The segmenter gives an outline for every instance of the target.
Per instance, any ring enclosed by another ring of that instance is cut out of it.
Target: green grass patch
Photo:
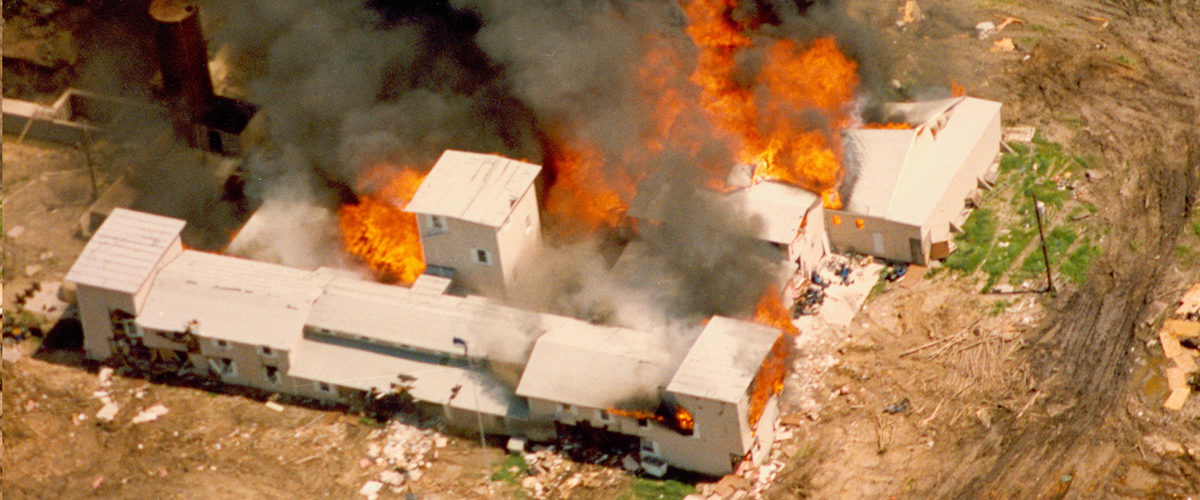
[[[695,486],[673,480],[658,480],[647,478],[636,478],[631,485],[631,490],[619,498],[626,500],[679,500],[695,492]]]
[[[1100,248],[1085,241],[1067,256],[1066,260],[1059,268],[1059,272],[1068,278],[1072,283],[1081,283],[1085,277],[1087,270],[1091,264],[1101,253]]]
[[[1060,261],[1072,243],[1076,240],[1077,236],[1073,230],[1063,226],[1057,226],[1046,237],[1046,247],[1049,261],[1052,268]],[[1045,272],[1045,265],[1040,245],[1036,245],[1023,261],[1019,269],[1025,277]]]
[[[1196,222],[1195,222],[1190,225],[1191,233],[1198,238],[1200,238],[1200,221]]]
[[[958,249],[945,259],[946,267],[968,274],[974,272],[979,266],[989,251],[997,229],[998,222],[992,210],[985,208],[980,208],[973,211],[963,225],[963,233],[954,237]]]
[[[1028,245],[1037,231],[1030,229],[1014,229],[999,238],[1000,243],[994,248],[982,265],[982,270],[988,274],[988,280],[984,287],[984,291],[990,290],[1009,269],[1014,261]]]
[[[519,484],[520,480],[528,473],[529,467],[522,455],[518,454],[508,454],[505,459],[495,466],[495,469],[491,475],[491,480],[496,481],[503,481],[513,485]]]

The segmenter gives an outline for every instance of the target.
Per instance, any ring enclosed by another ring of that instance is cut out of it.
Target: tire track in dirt
[[[1113,221],[1115,226],[1103,257],[1094,266],[1086,284],[1061,301],[1031,355],[1041,381],[1039,406],[1068,407],[1050,418],[1002,421],[967,452],[970,456],[937,491],[937,496],[959,498],[1090,496],[1097,493],[1114,465],[1115,451],[1131,422],[1111,418],[1127,399],[1136,327],[1162,281],[1171,253],[1200,192],[1200,94],[1195,65],[1200,55],[1200,1],[1138,2],[1127,0],[1094,3],[1082,2],[1082,10],[1102,11],[1114,17],[1111,28],[1122,47],[1138,55],[1133,69],[1090,53],[1072,52],[1067,44],[1051,43],[1035,48],[1029,69],[1021,73],[1027,95],[1044,97],[1047,110],[1080,107],[1098,130],[1089,131],[1110,164],[1132,166],[1110,177],[1112,191],[1124,193]],[[1111,80],[1110,84],[1096,85],[1095,79]]]

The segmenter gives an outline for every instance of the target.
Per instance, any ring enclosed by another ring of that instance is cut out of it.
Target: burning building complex
[[[208,86],[168,88],[177,104],[169,109],[188,143],[206,148],[245,142],[244,187],[262,205],[227,248],[252,260],[183,248],[181,220],[118,209],[100,226],[66,278],[76,284],[88,358],[209,375],[228,383],[342,403],[402,393],[464,427],[541,441],[577,427],[635,438],[645,457],[706,474],[725,474],[744,459],[759,460],[771,445],[792,337],[798,334],[785,304],[833,249],[844,249],[892,260],[925,263],[949,253],[949,232],[962,222],[964,201],[989,174],[999,147],[999,104],[968,97],[881,106],[887,125],[862,124],[857,97],[861,67],[830,32],[783,36],[766,14],[741,12],[735,2],[694,0],[675,7],[634,2],[622,13],[586,11],[575,35],[555,28],[564,56],[541,62],[527,37],[509,35],[531,21],[487,2],[451,2],[474,15],[476,47],[436,30],[377,19],[351,7],[323,6],[318,14],[249,9],[221,28],[261,18],[277,37],[264,46],[256,26],[231,38],[270,56],[266,71],[251,87],[263,139],[237,141],[189,126],[220,107]],[[165,47],[197,38],[196,10],[157,11]],[[336,262],[286,257],[300,239],[322,240],[334,226],[347,259]],[[614,240],[615,251],[567,258],[573,239]],[[577,36],[626,42],[627,50],[573,52]],[[418,72],[388,74],[394,60],[451,80],[452,86]],[[194,73],[164,63],[164,82],[186,77]],[[474,74],[465,68],[482,59],[504,68]],[[599,301],[597,295],[634,304],[633,312]],[[444,48],[414,55],[401,49],[411,46]],[[553,300],[529,300],[532,287]]]
[[[447,295],[449,278],[424,273],[410,288],[367,281],[326,268],[309,271],[182,248],[179,236],[184,221],[117,208],[97,231],[66,277],[76,285],[88,357],[214,374],[224,382],[341,403],[401,392],[443,413],[451,422],[470,429],[478,415],[488,433],[519,435],[538,440],[555,436],[556,424],[585,427],[640,438],[643,457],[708,474],[727,474],[744,458],[757,459],[771,446],[777,403],[773,397],[752,413],[757,374],[781,334],[776,329],[718,316],[707,322],[681,360],[676,360],[653,332],[593,324],[576,319],[521,310],[478,295]],[[474,257],[479,246],[496,235],[479,230],[460,248],[474,264],[500,267],[504,261]],[[504,197],[491,197],[477,209],[516,212]],[[443,232],[433,232],[434,237],[446,235],[457,227],[448,220]]]

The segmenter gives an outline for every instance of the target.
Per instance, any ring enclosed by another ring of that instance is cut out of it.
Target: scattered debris
[[[13,227],[6,233],[8,237],[13,239],[17,238],[22,235],[27,230],[23,225],[18,225]]]
[[[921,14],[920,9],[915,0],[907,0],[901,8],[901,18],[896,24],[897,27],[903,27],[917,21],[922,17]]]
[[[267,408],[277,412],[281,412],[285,409],[283,406],[275,402],[271,401],[268,401],[264,404]]]
[[[365,483],[359,491],[359,495],[364,495],[369,500],[375,500],[384,485],[381,481],[370,480]]]
[[[1081,17],[1085,18],[1084,19],[1098,24],[1098,30],[1102,30],[1106,29],[1109,24],[1109,20],[1101,17],[1089,15],[1085,15]]]
[[[626,455],[622,460],[622,465],[625,470],[631,472],[635,472],[639,470],[641,466],[635,458],[631,455]]]
[[[976,24],[975,28],[978,38],[982,40],[987,38],[996,32],[996,24],[990,21],[984,21]]]
[[[1008,52],[1012,52],[1016,50],[1016,47],[1012,39],[1006,37],[995,41],[989,51],[993,53]]]
[[[882,276],[884,280],[891,282],[895,282],[904,276],[908,270],[909,264],[905,263],[889,263],[885,269]]]
[[[134,424],[144,423],[153,421],[168,413],[168,408],[160,404],[157,404],[138,413],[131,421]]]
[[[521,453],[525,451],[526,445],[527,443],[525,438],[517,436],[513,436],[507,441],[506,448],[509,452],[514,453]]]
[[[995,33],[998,33],[1004,29],[1011,24],[1024,24],[1024,20],[1014,17],[1006,16],[999,25],[997,25],[995,29]]]
[[[898,402],[887,405],[883,408],[883,412],[890,414],[895,414],[902,413],[908,410],[910,406],[910,402],[908,398],[904,398]]]
[[[113,368],[106,366],[100,368],[97,378],[98,378],[98,382],[101,387],[107,387],[111,386],[112,376],[114,372]]]
[[[111,401],[107,401],[96,414],[97,418],[104,421],[112,421],[119,410],[119,406]]]
[[[1038,132],[1038,128],[1031,125],[1015,125],[1015,126],[1004,128],[1004,141],[1016,141],[1016,143],[1032,143],[1033,139],[1033,134]]]
[[[1194,339],[1200,339],[1200,284],[1196,284],[1185,294],[1173,318],[1165,320],[1159,334],[1159,340],[1162,345],[1164,356],[1173,363],[1166,370],[1166,377],[1170,393],[1164,404],[1164,408],[1177,411],[1183,407],[1192,390],[1189,381],[1189,374],[1198,371],[1197,359],[1200,355],[1200,350],[1190,346],[1195,346]]]

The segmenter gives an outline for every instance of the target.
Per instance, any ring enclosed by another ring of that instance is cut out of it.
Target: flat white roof
[[[450,217],[498,228],[506,221],[517,201],[529,190],[540,171],[540,166],[510,159],[498,155],[446,150],[423,181],[411,200],[405,208],[406,212]]]
[[[821,201],[817,195],[801,188],[783,183],[771,181],[763,181],[747,188],[736,190],[727,195],[730,202],[748,215],[759,217],[763,224],[758,235],[760,239],[783,244],[792,244],[802,226],[808,210]]]
[[[125,293],[135,293],[147,280],[160,260],[185,226],[185,221],[121,208],[115,208],[91,238],[65,277],[69,282]]]
[[[345,335],[370,338],[394,346],[459,356],[463,353],[462,347],[453,343],[455,336],[467,342],[472,358],[487,357],[500,361],[508,361],[503,354],[512,353],[509,357],[525,355],[520,346],[542,333],[541,318],[539,314],[510,307],[479,297],[465,297],[427,294],[397,286],[340,277],[329,282],[314,303],[305,324],[311,328],[328,330]]]
[[[667,381],[673,368],[670,355],[661,344],[659,336],[624,328],[595,325],[568,318],[552,317],[551,329],[536,342],[517,388],[517,395],[592,408],[606,408],[644,400],[658,401],[660,397],[658,391]]]
[[[194,321],[193,328],[198,336],[254,345],[263,345],[282,350],[292,349],[300,336],[311,305],[320,292],[322,281],[328,279],[328,273],[315,272],[198,251],[187,250],[160,271],[136,320],[140,327],[168,331],[184,331]]]
[[[324,382],[366,391],[388,392],[392,383],[400,383],[399,375],[411,377],[409,394],[415,399],[472,411],[478,410],[488,414],[518,418],[528,418],[528,410],[523,401],[515,397],[513,390],[480,370],[424,362],[365,349],[303,339],[289,356],[289,376]]]
[[[666,390],[678,394],[689,395],[723,402],[736,403],[746,392],[774,343],[781,334],[779,329],[714,315],[694,343],[668,385]]]

